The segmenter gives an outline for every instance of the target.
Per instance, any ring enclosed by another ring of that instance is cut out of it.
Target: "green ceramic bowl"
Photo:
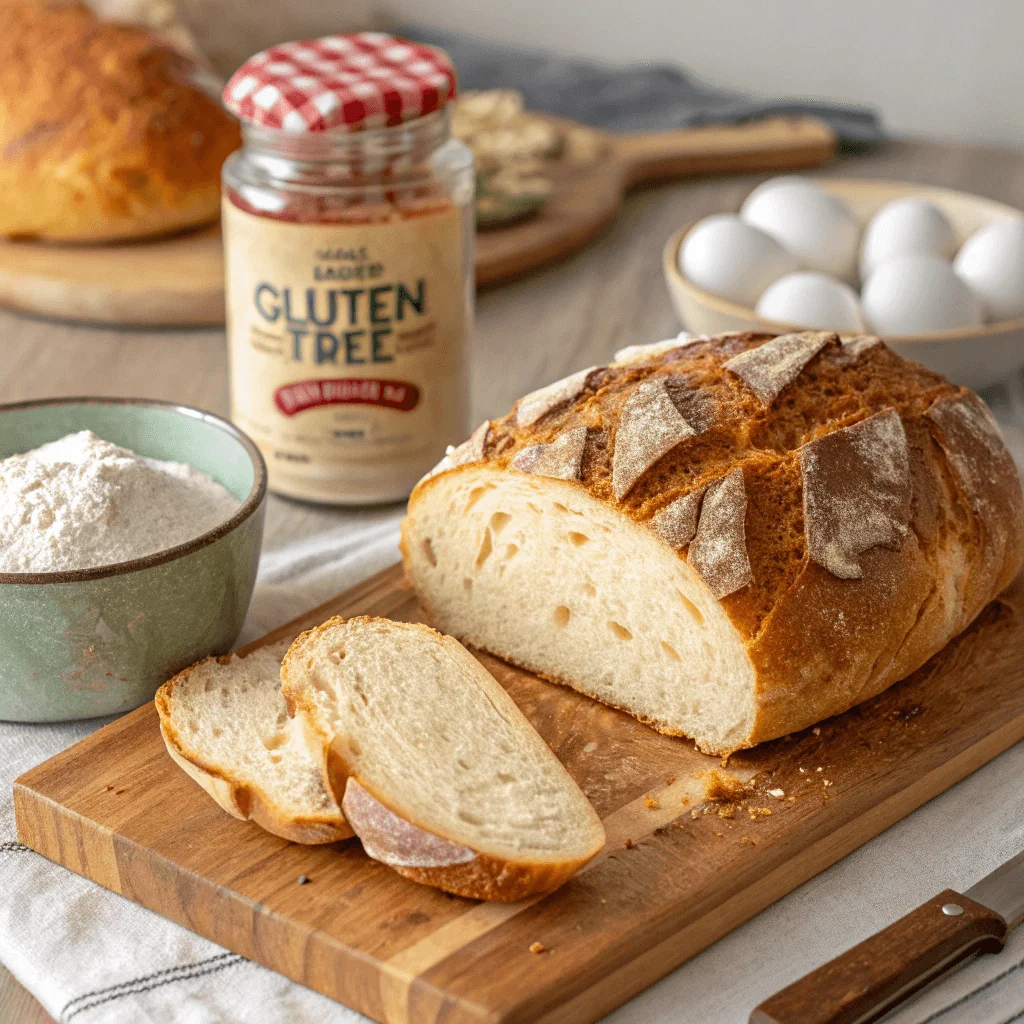
[[[0,460],[87,428],[106,440],[151,458],[187,463],[219,482],[242,503],[234,515],[215,529],[187,543],[131,562],[73,572],[0,574],[0,720],[31,722],[69,721],[125,711],[145,703],[168,677],[200,658],[230,650],[241,629],[254,586],[262,538],[266,492],[266,467],[254,443],[229,423],[213,415],[186,407],[156,401],[78,398],[0,406]]]

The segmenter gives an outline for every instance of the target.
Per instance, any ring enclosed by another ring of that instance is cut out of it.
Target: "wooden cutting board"
[[[737,802],[705,802],[706,771],[721,770],[718,760],[697,754],[689,741],[661,736],[625,715],[486,656],[481,660],[496,675],[594,802],[607,827],[608,847],[584,871],[552,895],[514,905],[478,904],[417,885],[365,857],[356,839],[326,847],[295,846],[225,814],[170,760],[164,749],[152,703],[126,716],[19,778],[14,793],[19,839],[40,853],[213,940],[387,1024],[508,1024],[535,1021],[564,1024],[594,1021],[773,902],[1024,737],[1024,583],[1023,579],[984,611],[973,627],[907,680],[872,701],[809,730],[730,758],[726,774],[749,782],[749,795]],[[259,642],[278,641],[332,614],[375,614],[416,621],[421,615],[396,566]],[[749,1007],[736,1006],[736,1019],[745,1019]]]
[[[835,135],[825,123],[809,117],[780,117],[741,124],[637,135],[611,135],[558,120],[562,128],[574,127],[594,138],[595,159],[583,165],[555,161],[553,194],[537,218],[478,234],[476,264],[478,284],[493,284],[574,252],[597,234],[613,219],[626,189],[646,181],[683,175],[783,170],[825,163],[835,151]],[[0,306],[64,320],[132,326],[216,326],[224,323],[223,269],[219,226],[157,240],[95,246],[62,246],[0,240]]]

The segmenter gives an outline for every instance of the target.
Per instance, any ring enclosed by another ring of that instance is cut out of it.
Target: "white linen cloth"
[[[50,862],[17,843],[11,794],[14,778],[105,723],[94,721],[58,726],[0,725],[0,961],[38,998],[59,1024],[266,1024],[357,1024],[366,1018],[182,928]],[[962,891],[1024,847],[1024,742],[1004,754],[754,918],[612,1014],[607,1024],[738,1024],[760,1000],[949,887]],[[335,515],[332,529],[265,553],[242,641],[253,639],[397,560],[398,510]],[[980,957],[890,1016],[894,1024],[1005,1024],[1024,1019],[1024,926],[1000,955]],[[1024,463],[1024,383],[1019,379],[986,393],[1019,463]]]

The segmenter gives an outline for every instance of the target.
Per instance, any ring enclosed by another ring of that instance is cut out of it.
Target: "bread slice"
[[[468,897],[510,902],[558,887],[603,848],[605,831],[591,804],[498,682],[457,641],[422,625],[359,616],[349,620],[334,618],[298,638],[283,661],[282,674],[285,697],[298,717],[307,716],[324,743],[332,789],[343,797],[346,816],[368,853],[408,878]]]
[[[280,688],[280,664],[289,645],[280,643],[248,654],[206,659],[178,674],[162,686],[155,696],[162,735],[171,758],[230,814],[244,820],[252,820],[270,832],[296,843],[321,844],[347,838],[353,834],[327,784],[320,746],[306,734],[307,722],[291,720]]]

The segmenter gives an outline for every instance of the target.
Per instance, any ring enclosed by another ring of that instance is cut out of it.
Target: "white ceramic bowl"
[[[971,330],[958,330],[885,338],[897,352],[963,385],[979,389],[997,382],[1024,365],[1024,317]],[[885,204],[896,198],[913,197],[931,201],[946,213],[956,231],[958,247],[974,231],[992,221],[1024,216],[1020,210],[992,200],[953,190],[906,183],[870,180],[813,178],[815,183],[845,201],[863,225]],[[693,333],[712,335],[730,331],[786,332],[804,326],[763,320],[755,311],[724,300],[694,286],[679,272],[678,253],[693,223],[674,233],[663,250],[663,266],[670,296],[685,329]]]

